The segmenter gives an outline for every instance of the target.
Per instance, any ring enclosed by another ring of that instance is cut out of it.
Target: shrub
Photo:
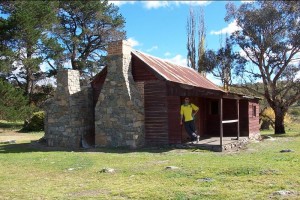
[[[32,112],[34,108],[28,105],[28,99],[25,95],[24,97],[24,93],[25,92],[20,89],[14,87],[13,85],[6,81],[0,80],[0,119],[5,120],[12,121],[23,120],[27,118]]]
[[[44,112],[42,111],[37,112],[33,113],[33,114],[30,119],[25,121],[22,131],[43,131],[44,129]]]
[[[260,113],[261,129],[269,129],[265,126],[271,125],[273,129],[275,126],[275,114],[272,108],[271,107],[267,107]],[[284,118],[284,122],[285,124],[289,124],[292,122],[292,118],[291,117],[287,112]]]
[[[296,117],[300,116],[300,110],[295,109],[291,111],[290,114]]]

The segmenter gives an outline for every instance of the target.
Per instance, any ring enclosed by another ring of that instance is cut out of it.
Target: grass
[[[43,132],[27,134],[15,132],[11,129],[0,127],[0,142],[12,138],[16,140],[16,144],[0,144],[0,199],[179,199],[269,199],[300,199],[300,124],[291,124],[287,129],[288,134],[276,138],[270,131],[261,133],[265,135],[271,135],[275,140],[265,140],[261,142],[249,144],[247,149],[238,152],[224,153],[218,153],[206,151],[173,149],[169,148],[153,149],[143,149],[136,151],[120,149],[105,149],[70,151],[59,149],[43,148],[29,144],[30,140],[38,139],[43,136]],[[289,190],[295,193],[284,198],[273,193],[279,190]],[[105,167],[114,168],[117,173],[109,174],[99,172]],[[178,170],[166,170],[165,166],[178,166]],[[283,149],[291,149],[295,152],[287,153],[279,153]],[[211,178],[211,181],[205,181],[205,178]]]

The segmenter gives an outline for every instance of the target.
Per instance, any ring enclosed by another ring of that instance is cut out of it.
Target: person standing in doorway
[[[195,125],[194,120],[195,115],[196,115],[199,110],[199,108],[195,105],[191,103],[190,104],[190,99],[187,97],[185,97],[184,102],[185,103],[181,105],[180,113],[181,117],[180,124],[181,126],[184,122],[184,126],[186,131],[190,137],[192,141],[196,141],[198,139],[199,141],[199,137],[196,133]],[[184,121],[183,123],[183,119],[184,117]]]

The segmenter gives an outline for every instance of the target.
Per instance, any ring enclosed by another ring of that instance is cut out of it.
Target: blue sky
[[[224,38],[226,33],[230,34],[233,31],[237,29],[237,27],[234,22],[225,23],[224,19],[226,12],[225,6],[228,1],[109,1],[120,7],[120,12],[126,20],[126,25],[127,37],[132,43],[135,49],[145,52],[158,57],[170,60],[179,64],[186,65],[186,56],[187,52],[186,47],[187,38],[186,33],[186,23],[190,7],[194,7],[194,10],[199,10],[202,5],[205,13],[206,39],[206,49],[218,49],[220,46],[220,36],[222,34]],[[236,1],[235,4],[239,5],[242,3]]]

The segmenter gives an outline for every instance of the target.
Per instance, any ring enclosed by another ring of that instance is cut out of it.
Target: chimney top
[[[130,54],[132,49],[131,44],[129,41],[124,40],[120,40],[118,41],[114,41],[108,44],[108,48],[107,53],[108,51],[108,56],[113,55]]]

